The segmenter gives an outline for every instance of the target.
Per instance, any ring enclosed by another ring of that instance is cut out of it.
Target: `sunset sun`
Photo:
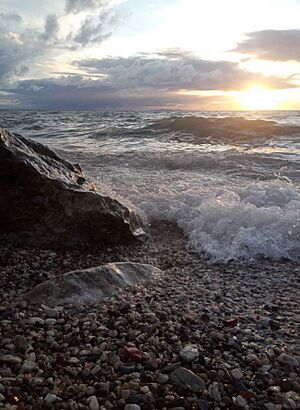
[[[274,109],[279,108],[279,104],[283,102],[283,97],[281,96],[279,91],[264,88],[263,86],[252,86],[252,87],[244,91],[237,93],[237,100],[239,105],[242,110],[270,110]]]

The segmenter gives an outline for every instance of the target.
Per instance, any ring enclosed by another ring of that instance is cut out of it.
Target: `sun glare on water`
[[[280,94],[274,90],[266,89],[260,86],[254,86],[249,89],[245,91],[242,91],[237,94],[237,100],[239,104],[241,109],[246,110],[270,110],[274,109],[279,108],[279,106],[282,101]]]

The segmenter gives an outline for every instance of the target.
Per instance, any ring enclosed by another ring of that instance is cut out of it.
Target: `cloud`
[[[69,38],[76,43],[78,43],[82,46],[89,45],[95,43],[100,43],[109,38],[112,34],[110,30],[121,20],[121,13],[116,10],[109,9],[101,12],[96,17],[89,15],[84,21],[80,28],[77,32],[70,35]]]
[[[267,77],[242,70],[237,63],[222,61],[213,61],[200,59],[188,53],[177,50],[171,50],[152,56],[142,55],[126,58],[119,57],[115,58],[93,59],[83,60],[74,62],[75,66],[85,73],[76,75],[69,73],[57,73],[58,77],[39,80],[22,80],[15,86],[6,89],[14,100],[18,100],[22,106],[31,108],[54,109],[74,109],[131,108],[155,106],[159,107],[166,106],[186,108],[185,104],[200,108],[203,103],[203,108],[216,109],[222,106],[222,102],[227,101],[227,108],[231,108],[229,96],[200,96],[177,93],[181,90],[226,91],[243,89],[259,82],[274,88],[283,88],[292,86],[289,82],[275,77]]]
[[[207,96],[203,97],[195,96],[183,96],[172,92],[158,93],[154,90],[149,90],[145,92],[137,93],[133,90],[120,90],[104,84],[100,81],[89,80],[81,76],[77,75],[75,76],[66,76],[58,79],[26,80],[21,81],[16,88],[11,88],[5,97],[6,101],[11,100],[11,105],[15,107],[35,109],[54,109],[85,110],[108,109],[162,108],[183,109],[183,108],[192,107],[199,109],[218,109],[220,105],[226,101],[226,97]],[[229,109],[233,101],[228,101]]]
[[[267,30],[251,32],[246,34],[246,39],[238,43],[236,48],[233,51],[244,54],[249,54],[253,55],[257,58],[265,60],[286,61],[291,60],[300,61],[300,29],[293,29],[291,30]]]
[[[23,19],[22,18],[18,13],[0,13],[0,19],[4,22],[6,21],[16,23],[21,23]]]
[[[107,7],[106,6],[111,2],[108,0],[66,0],[65,7],[66,14],[67,13],[77,13],[88,10],[93,10],[97,8]]]
[[[60,25],[57,15],[53,14],[46,15],[43,26],[30,27],[24,23],[21,16],[15,13],[0,13],[0,83],[3,89],[4,83],[10,83],[16,79],[16,77],[21,77],[32,69],[32,71],[43,70],[45,76],[47,68],[45,64],[45,56],[48,61],[55,58],[58,54],[62,54],[63,50],[74,50],[94,44],[104,42],[111,34],[111,29],[121,20],[121,13],[118,9],[111,8],[101,10],[98,14],[88,15],[81,22],[79,27],[63,36],[60,30]],[[76,1],[72,6],[79,8],[80,2]],[[94,1],[93,4],[104,5],[104,2]],[[41,63],[37,68],[37,63]]]
[[[59,26],[57,18],[58,17],[54,14],[50,14],[52,15],[48,15],[45,20],[45,26],[44,31],[41,36],[45,41],[48,41],[52,39],[56,38],[57,34],[59,30]]]
[[[106,83],[112,87],[122,89],[130,88],[141,89],[150,88],[155,89],[178,90],[182,89],[195,90],[237,90],[246,88],[254,84],[262,84],[267,87],[276,88],[287,88],[292,85],[286,80],[275,77],[267,77],[261,74],[253,73],[243,70],[239,67],[238,63],[225,61],[214,61],[201,59],[190,54],[179,50],[173,50],[153,56],[142,55],[125,58],[119,57],[115,58],[93,59],[88,59],[74,62],[74,65],[92,75],[99,74],[106,76]]]

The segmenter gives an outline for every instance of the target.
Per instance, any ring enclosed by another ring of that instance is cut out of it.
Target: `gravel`
[[[299,375],[300,353],[299,265],[295,262],[260,260],[247,265],[231,263],[220,265],[212,264],[206,259],[186,250],[185,238],[172,224],[153,228],[154,242],[139,246],[108,248],[86,246],[68,251],[21,249],[0,242],[0,283],[2,291],[0,310],[0,408],[20,410],[25,409],[72,409],[125,409],[129,410],[146,409],[294,409],[300,408],[300,379]],[[123,289],[112,297],[94,305],[61,307],[33,306],[22,300],[21,295],[45,278],[76,269],[85,268],[116,261],[128,261],[152,264],[164,270],[164,276],[145,286],[138,285],[133,289]]]

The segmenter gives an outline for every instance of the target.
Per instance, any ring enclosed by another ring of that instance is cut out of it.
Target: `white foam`
[[[261,255],[275,259],[285,258],[294,259],[300,258],[300,192],[292,183],[278,180],[247,183],[243,180],[240,184],[230,182],[214,177],[176,171],[162,171],[142,173],[131,169],[126,173],[114,180],[114,188],[122,195],[144,212],[148,219],[176,221],[188,237],[190,247],[200,253],[205,253],[214,261],[226,262],[230,260],[251,260]]]

